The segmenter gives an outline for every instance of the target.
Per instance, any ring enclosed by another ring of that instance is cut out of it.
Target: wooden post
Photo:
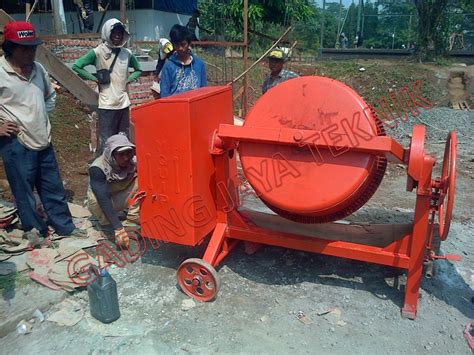
[[[243,57],[244,73],[247,69],[248,63],[248,0],[244,0],[243,18],[244,42],[243,53]],[[246,116],[248,105],[248,76],[246,72],[243,80],[243,87],[244,87],[242,99],[242,108],[243,110],[242,117]]]
[[[53,19],[54,29],[56,35],[67,34],[66,25],[64,11],[62,0],[52,0],[53,15]]]
[[[28,21],[28,17],[31,9],[31,4],[28,2],[26,2],[25,7],[25,21]]]
[[[126,24],[126,0],[120,0],[120,21],[124,24]]]

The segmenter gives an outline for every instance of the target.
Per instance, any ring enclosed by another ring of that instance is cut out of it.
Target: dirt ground
[[[434,277],[422,279],[417,320],[402,319],[399,312],[403,302],[405,274],[397,269],[338,258],[266,246],[253,255],[247,255],[240,245],[217,268],[222,284],[216,301],[206,303],[190,302],[176,285],[176,269],[184,259],[202,256],[205,247],[189,248],[165,243],[156,251],[149,246],[141,259],[122,268],[112,267],[110,271],[117,283],[121,315],[120,319],[108,326],[90,317],[87,290],[69,294],[50,291],[30,282],[17,282],[14,298],[8,302],[1,300],[0,307],[13,307],[34,311],[38,306],[46,316],[56,309],[63,298],[76,300],[78,311],[84,313],[83,319],[73,327],[61,326],[48,321],[34,324],[31,334],[19,335],[14,329],[0,340],[0,353],[9,354],[20,351],[24,353],[119,354],[137,353],[150,354],[266,353],[354,354],[467,354],[471,353],[462,334],[467,323],[474,318],[474,257],[473,253],[474,221],[474,197],[472,190],[474,175],[474,143],[470,136],[460,136],[458,146],[458,176],[454,217],[449,237],[441,246],[441,254],[459,254],[463,259],[459,262],[436,260]],[[390,164],[381,185],[371,200],[351,217],[351,221],[382,223],[408,223],[412,222],[415,194],[405,191],[406,179],[405,169],[395,164]],[[84,142],[76,147],[82,154],[66,155],[60,163],[67,188],[74,191],[74,201],[81,202],[84,197],[85,171],[90,154]],[[68,135],[80,136],[85,143],[88,137],[87,122],[83,116],[69,126]],[[445,144],[438,139],[427,143],[426,150],[441,159]],[[65,135],[56,138],[59,148],[68,144]],[[49,299],[44,306],[39,299]]]

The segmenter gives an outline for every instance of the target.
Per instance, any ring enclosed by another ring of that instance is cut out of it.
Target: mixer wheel
[[[199,301],[205,302],[214,299],[218,292],[220,285],[219,277],[214,267],[203,260],[198,258],[191,258],[184,261],[179,267],[177,271],[177,280],[180,287],[185,294]]]
[[[455,131],[451,131],[448,135],[444,153],[444,156],[440,181],[438,207],[439,235],[441,240],[445,240],[448,234],[452,217],[456,180],[456,168],[457,146],[457,139]]]

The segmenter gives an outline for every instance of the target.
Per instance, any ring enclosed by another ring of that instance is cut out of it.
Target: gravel
[[[405,123],[398,118],[398,124],[394,129],[386,127],[386,134],[395,138],[401,143],[405,145],[409,144],[413,127],[415,125],[422,124],[426,126],[427,140],[434,143],[440,141],[444,142],[449,131],[455,130],[459,139],[466,141],[474,138],[473,126],[474,116],[474,111],[465,111],[457,110],[442,107],[438,108],[433,108],[429,110],[421,110],[419,117],[410,116]]]

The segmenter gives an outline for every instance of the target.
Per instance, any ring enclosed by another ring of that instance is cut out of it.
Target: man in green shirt
[[[77,60],[72,69],[78,73],[83,79],[90,80],[98,83],[99,91],[98,113],[99,119],[98,132],[99,130],[99,147],[97,153],[99,156],[103,151],[105,141],[111,136],[122,132],[129,136],[130,101],[126,89],[128,83],[138,78],[142,72],[141,66],[130,50],[123,47],[129,39],[129,34],[123,24],[117,19],[110,19],[103,25],[101,35],[103,43],[91,50],[85,55]],[[83,68],[88,65],[94,65],[98,72],[105,71],[110,73],[109,80],[99,79],[99,75],[93,75]],[[135,70],[129,75],[128,67],[132,67]]]

